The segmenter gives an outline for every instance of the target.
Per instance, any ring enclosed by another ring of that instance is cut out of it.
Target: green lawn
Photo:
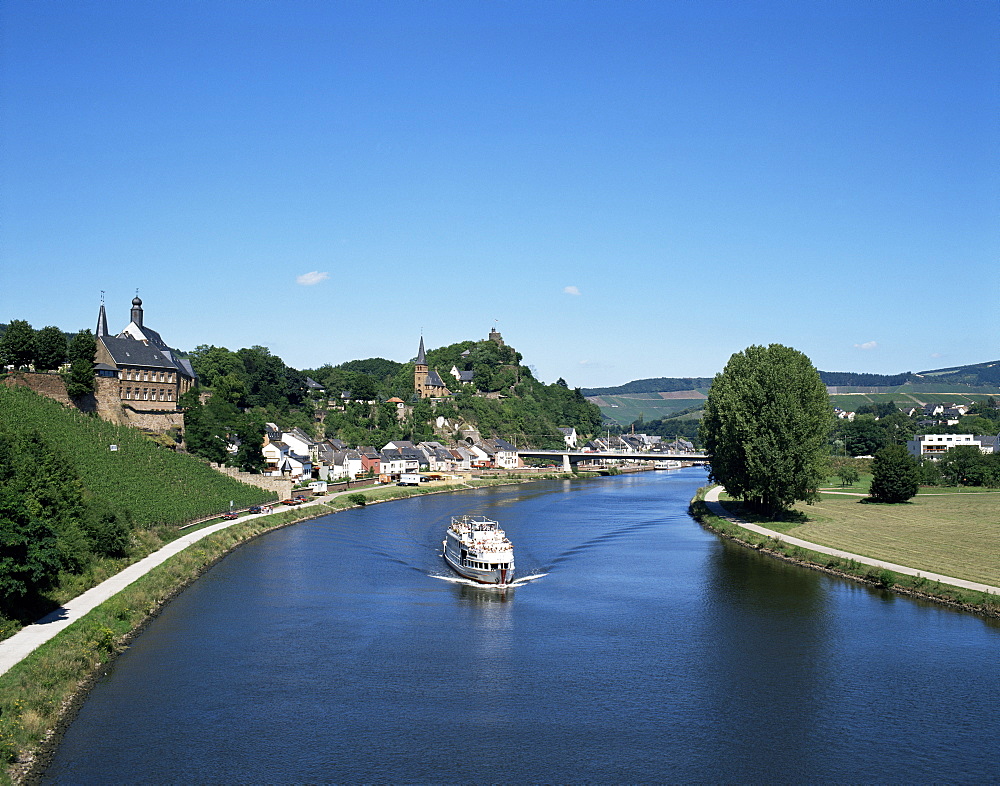
[[[965,489],[927,488],[909,502],[895,505],[864,503],[862,497],[839,494],[823,494],[819,503],[813,505],[797,504],[792,520],[771,523],[755,518],[757,523],[808,541],[858,554],[944,575],[1000,586],[1000,494],[983,489]]]

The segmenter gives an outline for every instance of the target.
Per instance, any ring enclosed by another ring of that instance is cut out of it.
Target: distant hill
[[[819,371],[820,376],[825,385],[832,387],[895,387],[908,383],[915,385],[926,384],[938,384],[944,382],[973,386],[991,386],[1000,385],[1000,360],[991,362],[917,372],[908,372],[890,375],[868,373]],[[681,391],[704,390],[711,386],[712,378],[669,378],[659,377],[632,381],[616,387],[583,388],[581,392],[586,396],[614,396],[645,393],[667,393]]]
[[[893,400],[897,403],[943,403],[970,402],[988,395],[1000,395],[1000,361],[891,375],[848,372],[819,372],[834,405],[851,411],[862,404]],[[581,391],[589,401],[598,405],[605,420],[625,426],[633,422],[696,417],[693,413],[704,400],[713,378],[660,378],[636,380],[616,387],[590,388]]]
[[[1000,360],[978,364],[924,371],[914,374],[914,382],[921,382],[925,381],[934,383],[949,382],[972,385],[1000,385]]]
[[[627,394],[687,391],[709,388],[713,382],[712,378],[652,378],[633,381],[617,387],[595,388],[584,388],[580,391],[586,396],[623,395]]]

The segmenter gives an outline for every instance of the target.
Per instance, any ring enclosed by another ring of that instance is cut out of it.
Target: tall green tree
[[[49,371],[58,369],[66,360],[68,356],[68,344],[65,334],[56,326],[46,326],[37,332],[35,338],[35,365],[38,370]]]
[[[986,457],[976,445],[959,445],[949,449],[945,455],[940,458],[938,462],[942,475],[953,485],[964,485],[973,486],[986,485],[986,481],[988,470]]]
[[[71,364],[70,368],[65,378],[68,395],[73,398],[78,398],[93,393],[95,388],[94,375],[94,369],[96,353],[96,339],[90,329],[80,331],[70,340],[68,350],[68,358]]]
[[[699,433],[711,461],[711,478],[724,485],[729,493],[743,500],[748,506],[769,514],[780,512],[798,501],[813,502],[817,497],[819,484],[824,480],[826,443],[833,424],[832,410],[825,387],[809,358],[797,350],[778,344],[752,346],[731,357],[724,370],[715,377],[705,405],[705,411]]]
[[[889,445],[877,451],[872,461],[872,471],[873,477],[869,493],[871,498],[877,502],[898,503],[904,502],[916,495],[919,487],[920,468],[918,463],[902,445]]]
[[[34,362],[36,351],[36,333],[28,322],[24,320],[12,320],[3,334],[0,338],[0,365],[11,365],[18,369]]]
[[[236,434],[239,440],[239,447],[235,456],[232,460],[233,465],[246,472],[260,473],[265,465],[264,455],[262,451],[264,438],[264,419],[253,413],[246,413],[239,419]]]

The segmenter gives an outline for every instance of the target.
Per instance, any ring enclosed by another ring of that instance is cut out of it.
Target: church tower
[[[428,367],[426,361],[424,341],[421,335],[418,354],[415,362],[414,375],[414,388],[418,397],[422,398],[426,397],[427,380],[428,374]]]
[[[143,315],[142,302],[138,295],[132,300],[131,320],[140,330],[143,326]]]

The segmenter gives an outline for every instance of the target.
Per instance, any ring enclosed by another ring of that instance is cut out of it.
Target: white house
[[[912,456],[919,458],[926,456],[935,459],[943,455],[954,446],[974,446],[984,453],[994,453],[997,438],[967,434],[932,434],[930,435],[916,435],[914,439],[907,442],[907,449]]]
[[[578,437],[575,427],[560,427],[556,429],[560,432],[567,447],[573,449],[577,449]]]

